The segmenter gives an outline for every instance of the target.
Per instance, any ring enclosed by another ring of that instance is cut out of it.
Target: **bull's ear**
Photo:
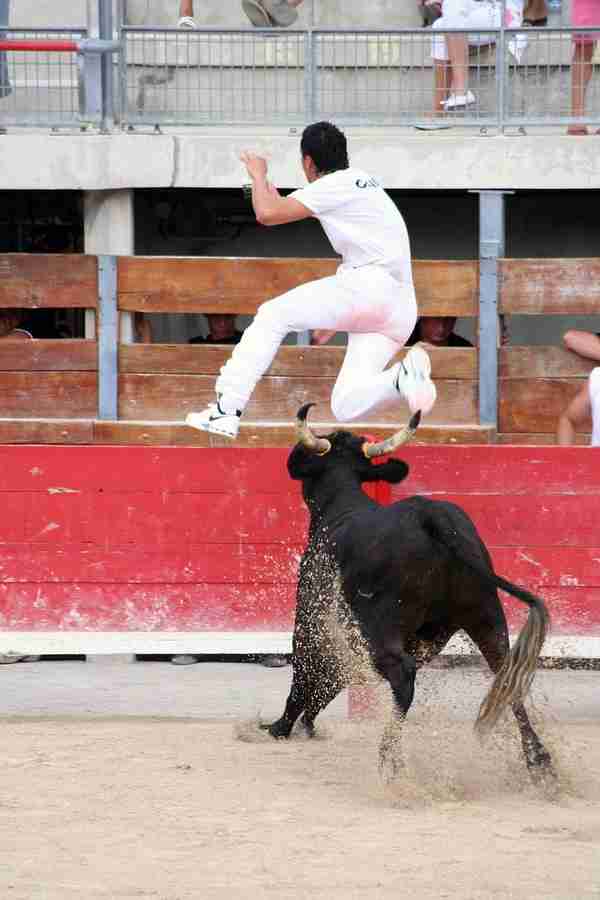
[[[302,445],[296,445],[291,452],[288,458],[287,465],[289,474],[292,479],[299,480],[317,476],[324,470],[327,464],[326,457],[307,451]]]
[[[362,478],[363,481],[385,481],[389,483],[398,483],[408,476],[409,472],[409,467],[404,461],[396,459],[390,459],[384,463],[377,465],[372,464],[367,467]]]

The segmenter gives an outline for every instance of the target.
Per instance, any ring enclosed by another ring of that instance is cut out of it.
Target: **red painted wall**
[[[285,449],[218,449],[124,447],[28,446],[0,446],[0,628],[7,630],[139,631],[150,630],[288,631],[292,626],[297,564],[308,524],[298,485],[287,477]],[[589,448],[544,448],[431,446],[406,448],[401,455],[411,464],[410,478],[392,490],[384,484],[377,489],[381,499],[419,493],[459,502],[474,518],[491,550],[498,572],[544,595],[553,613],[555,633],[600,635],[600,452]],[[514,611],[522,606],[510,600],[505,607],[516,623]]]

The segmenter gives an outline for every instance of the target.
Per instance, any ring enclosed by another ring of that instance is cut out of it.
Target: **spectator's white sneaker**
[[[431,369],[431,364],[429,356],[423,348],[417,345],[411,348],[402,362],[398,363],[398,370],[395,383],[397,390],[406,401],[412,414],[420,410],[424,416],[430,412],[435,402],[437,394],[435,386],[430,377]]]
[[[469,105],[475,104],[476,99],[473,93],[469,90],[464,94],[452,94],[444,101],[441,104],[446,111],[456,109],[463,108]]]
[[[194,30],[197,28],[196,22],[192,17],[188,16],[184,16],[179,19],[177,27],[181,29]]]
[[[185,424],[193,428],[219,435],[232,439],[237,438],[240,424],[240,413],[226,413],[222,411],[218,402],[209,405],[206,409],[199,413],[189,413],[185,419]]]
[[[296,22],[298,14],[295,8],[289,6],[287,0],[242,0],[242,7],[246,15],[253,25],[257,27],[288,27]]]

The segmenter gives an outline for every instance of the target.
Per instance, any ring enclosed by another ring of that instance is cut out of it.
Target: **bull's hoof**
[[[305,735],[309,738],[315,738],[315,728],[314,723],[306,720],[303,715],[300,721],[300,725],[303,730]]]
[[[550,755],[547,751],[543,751],[532,758],[527,758],[527,765],[530,776],[534,784],[547,789],[557,784],[558,780]]]
[[[400,777],[404,770],[404,765],[402,760],[397,758],[396,753],[388,753],[384,755],[380,754],[379,761],[379,774],[382,781],[386,784],[394,784]]]
[[[271,724],[260,724],[260,729],[268,732],[275,739],[286,739],[289,737],[291,730],[286,723],[281,723],[279,720]]]

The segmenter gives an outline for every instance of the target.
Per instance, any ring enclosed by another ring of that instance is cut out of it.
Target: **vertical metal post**
[[[103,106],[101,129],[105,131],[111,130],[114,125],[113,57],[111,53],[102,53],[101,58],[101,74]],[[113,0],[98,0],[98,27],[100,39],[113,40]]]
[[[502,134],[504,131],[505,107],[505,81],[507,72],[506,57],[505,26],[506,0],[501,0],[501,20],[496,49],[496,63],[497,95],[496,99],[497,107],[496,113],[498,129]]]
[[[479,196],[479,255],[480,259],[479,308],[479,416],[481,424],[497,427],[498,383],[498,258],[503,256],[505,251],[505,224],[504,191],[480,191]]]
[[[80,114],[86,123],[98,124],[104,129],[104,114],[103,77],[102,72],[106,59],[111,54],[87,53],[78,53],[78,63],[80,75]]]
[[[118,341],[119,337],[117,299],[117,257],[113,255],[98,255],[98,286],[99,298],[98,321],[98,415],[100,419],[118,419]]]
[[[316,69],[314,32],[311,24],[306,33],[305,38],[304,83],[305,105],[305,122],[310,123],[315,120],[316,100]]]
[[[123,30],[127,23],[127,13],[126,0],[117,0],[117,39],[119,40],[121,47],[118,57],[118,120],[121,125],[127,122],[128,105],[127,98],[127,69],[126,46],[126,35]]]

